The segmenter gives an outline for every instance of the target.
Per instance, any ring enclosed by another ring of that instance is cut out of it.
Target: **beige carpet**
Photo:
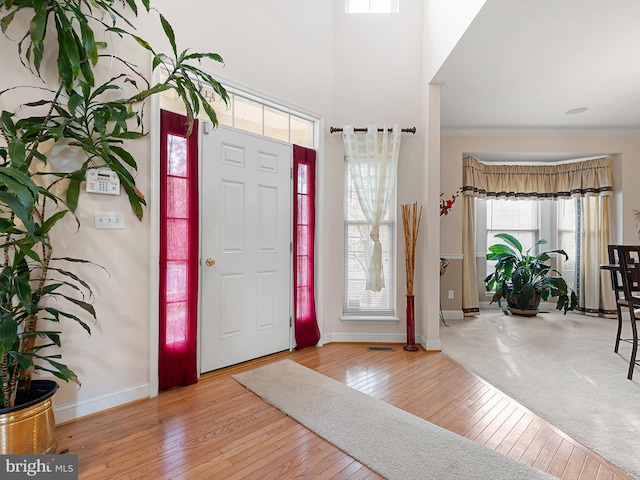
[[[285,360],[232,376],[240,383],[280,410],[368,467],[390,480],[410,480],[415,479],[454,480],[501,480],[553,479],[546,474],[494,452],[482,446],[399,409],[289,360]]]
[[[616,320],[589,317],[573,314],[544,313],[532,318],[504,315],[497,309],[483,312],[479,317],[448,321],[449,326],[440,329],[443,352],[557,427],[634,477],[640,479],[640,367],[636,367],[635,379],[631,381],[626,378],[631,345],[622,342],[618,354],[613,352],[616,326]]]

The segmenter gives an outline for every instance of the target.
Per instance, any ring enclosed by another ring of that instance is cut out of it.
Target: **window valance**
[[[610,157],[558,165],[491,165],[482,163],[471,157],[463,157],[463,195],[468,196],[510,199],[550,199],[593,196],[608,196],[613,194],[612,160]]]

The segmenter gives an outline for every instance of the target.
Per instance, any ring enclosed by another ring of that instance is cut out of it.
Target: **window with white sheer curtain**
[[[343,313],[347,315],[356,313],[380,316],[395,316],[395,194],[401,131],[398,125],[389,128],[385,125],[379,128],[375,125],[369,125],[364,133],[359,133],[351,126],[343,127],[343,138],[346,155],[345,191],[346,195],[345,230],[345,289]],[[390,265],[390,249],[394,260]]]
[[[347,162],[344,165],[345,196],[344,211],[344,281],[343,314],[352,319],[363,317],[370,319],[374,317],[395,317],[396,289],[396,205],[395,194],[387,211],[381,222],[379,229],[380,240],[382,245],[382,264],[385,275],[385,287],[378,292],[374,292],[366,289],[367,271],[371,255],[371,241],[369,233],[369,223],[365,217],[358,199]]]
[[[350,170],[351,179],[363,214],[369,226],[369,234],[372,244],[370,260],[367,268],[366,289],[377,293],[385,287],[384,270],[382,260],[382,243],[380,237],[380,226],[395,192],[399,151],[401,139],[401,131],[398,125],[388,128],[385,124],[381,129],[374,125],[368,125],[364,133],[357,133],[352,126],[344,126],[343,131],[343,138],[348,166]]]

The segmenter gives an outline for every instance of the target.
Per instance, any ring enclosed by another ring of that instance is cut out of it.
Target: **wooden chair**
[[[608,245],[608,253],[609,265],[600,267],[610,271],[612,287],[615,297],[618,323],[614,352],[617,353],[619,348],[620,340],[631,342],[631,339],[621,339],[622,326],[623,322],[621,305],[617,302],[623,297],[623,289],[619,263],[618,245]]]
[[[632,350],[630,358],[628,374],[628,379],[632,379],[634,369],[635,365],[639,363],[636,359],[638,344],[638,335],[636,322],[638,318],[636,309],[640,309],[640,296],[637,295],[640,290],[640,245],[619,245],[616,249],[618,254],[620,278],[622,282],[622,297],[617,300],[617,304],[621,307],[627,308],[629,312],[632,331],[632,339],[620,339],[632,343]]]

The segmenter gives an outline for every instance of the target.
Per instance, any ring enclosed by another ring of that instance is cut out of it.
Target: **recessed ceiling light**
[[[565,114],[569,114],[569,115],[573,114],[577,114],[582,113],[588,110],[588,107],[578,107],[580,108],[576,108],[566,111]]]

